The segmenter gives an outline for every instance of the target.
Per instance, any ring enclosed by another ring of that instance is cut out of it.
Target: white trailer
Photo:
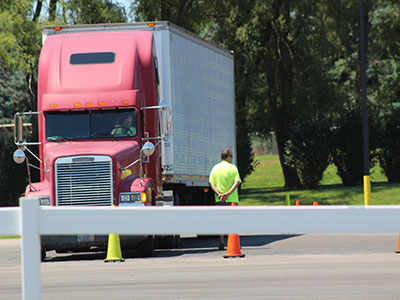
[[[43,27],[43,41],[49,35],[61,33],[126,30],[141,30],[152,31],[155,41],[160,83],[159,88],[160,100],[165,100],[168,104],[171,111],[172,134],[169,139],[162,143],[162,155],[163,179],[166,184],[182,184],[188,187],[195,187],[208,186],[208,177],[213,165],[220,161],[220,153],[223,148],[232,149],[236,163],[235,108],[234,97],[234,65],[232,53],[204,40],[198,36],[169,22],[148,22],[146,23],[106,24],[53,27]]]

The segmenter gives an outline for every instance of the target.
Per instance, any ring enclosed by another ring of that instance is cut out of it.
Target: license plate
[[[80,242],[94,241],[94,235],[78,235],[77,239],[79,243]]]

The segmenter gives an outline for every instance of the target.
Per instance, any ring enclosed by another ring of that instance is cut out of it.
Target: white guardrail
[[[95,234],[106,235],[110,233],[121,234],[137,234],[141,235],[154,234],[212,234],[227,233],[250,234],[315,233],[396,233],[400,232],[400,206],[289,206],[215,207],[209,206],[165,207],[40,207],[38,198],[20,198],[20,207],[0,209],[0,235],[21,235],[22,239],[21,259],[22,265],[22,295],[24,300],[36,300],[41,299],[40,260],[40,235]]]

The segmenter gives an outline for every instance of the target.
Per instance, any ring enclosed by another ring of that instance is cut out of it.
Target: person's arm
[[[217,196],[219,199],[222,195],[218,190],[214,184],[212,183],[210,183],[210,185],[215,194],[217,194]]]
[[[236,189],[240,185],[240,181],[236,181],[229,190],[225,193],[221,195],[221,201],[225,201]]]

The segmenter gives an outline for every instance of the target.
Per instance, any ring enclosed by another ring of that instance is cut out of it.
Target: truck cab
[[[86,205],[95,206],[123,206],[136,205],[147,206],[156,205],[156,197],[161,188],[161,161],[159,148],[160,134],[157,60],[152,33],[139,31],[119,31],[117,32],[105,32],[62,34],[47,37],[41,52],[39,65],[38,108],[38,121],[41,182],[29,184],[25,193],[25,197],[39,197],[41,205],[64,206]],[[42,251],[54,249],[63,251],[79,244],[79,248],[104,245],[105,237],[42,237]],[[147,256],[151,254],[152,247],[148,237],[131,236],[129,244],[134,247],[145,241],[143,253]],[[121,236],[121,243],[125,244],[125,239]]]

